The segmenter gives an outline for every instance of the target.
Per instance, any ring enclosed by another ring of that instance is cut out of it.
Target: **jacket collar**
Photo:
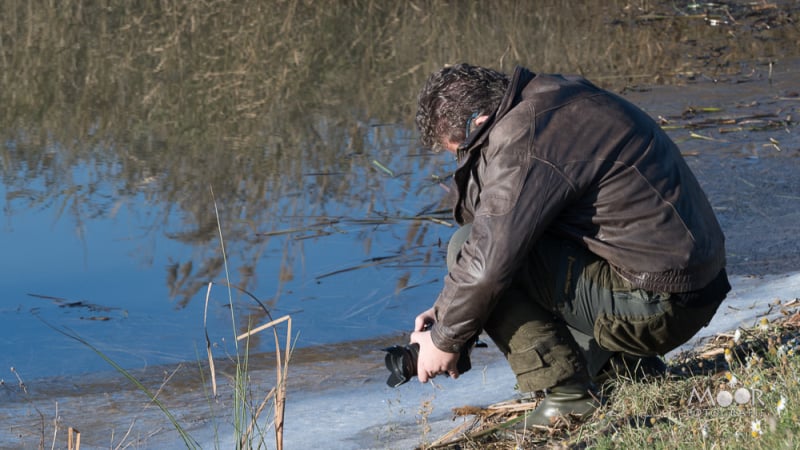
[[[488,137],[490,131],[493,127],[497,120],[501,119],[512,107],[518,103],[521,96],[522,91],[536,75],[524,67],[517,66],[514,71],[511,81],[507,90],[496,111],[492,113],[484,123],[471,132],[467,140],[459,146],[456,152],[457,160],[460,165],[467,161],[465,157],[475,149],[481,147]]]

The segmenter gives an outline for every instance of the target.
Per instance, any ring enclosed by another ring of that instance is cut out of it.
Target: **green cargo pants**
[[[586,382],[601,370],[612,355],[619,352],[640,356],[662,355],[687,341],[710,321],[729,289],[724,269],[706,296],[702,289],[688,304],[686,295],[646,291],[633,286],[613,270],[609,263],[573,242],[546,235],[535,246],[532,253],[484,324],[484,329],[504,354],[516,376],[520,391],[530,392],[552,387],[566,381]],[[447,264],[451,268],[462,246],[469,236],[471,225],[465,225],[455,232],[448,245]]]

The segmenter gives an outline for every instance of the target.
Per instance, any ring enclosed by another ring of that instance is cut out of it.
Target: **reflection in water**
[[[799,54],[797,2],[755,5],[742,1],[724,3],[707,11],[668,2],[589,2],[577,9],[572,1],[550,0],[531,5],[525,2],[334,2],[322,8],[312,2],[146,2],[142,4],[63,2],[56,9],[43,2],[4,2],[0,7],[0,132],[2,140],[2,181],[7,219],[31,209],[52,211],[50,216],[70,221],[80,239],[87,239],[91,223],[123,215],[135,224],[142,248],[160,236],[193,250],[166,256],[167,293],[183,308],[199,297],[207,282],[225,277],[219,238],[222,234],[232,264],[231,281],[242,289],[255,290],[259,276],[277,280],[274,296],[264,301],[273,308],[290,282],[306,286],[334,274],[383,265],[397,271],[390,280],[396,293],[408,290],[440,275],[419,275],[420,268],[441,266],[439,241],[447,236],[439,182],[453,165],[418,148],[411,129],[416,93],[427,74],[446,63],[467,61],[509,71],[518,63],[545,72],[577,72],[616,90],[654,83],[682,83],[739,76],[754,67]],[[389,306],[381,295],[366,294],[360,301],[345,301],[344,316],[354,318],[376,305]],[[311,281],[298,275],[312,258],[332,260]],[[368,293],[385,280],[373,278],[356,288]],[[304,241],[327,245],[310,252]],[[261,320],[255,307],[251,320]]]

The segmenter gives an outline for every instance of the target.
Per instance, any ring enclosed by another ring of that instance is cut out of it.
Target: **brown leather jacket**
[[[471,233],[434,306],[437,323],[432,329],[433,344],[444,351],[457,352],[467,339],[479,332],[493,307],[536,241],[546,231],[580,243],[607,261],[627,280],[646,290],[675,293],[693,291],[706,286],[725,265],[724,237],[706,196],[674,143],[646,113],[618,96],[597,87],[582,78],[537,74],[517,67],[508,90],[497,111],[459,149],[459,166],[454,176],[459,196],[453,213],[458,224],[473,223]]]

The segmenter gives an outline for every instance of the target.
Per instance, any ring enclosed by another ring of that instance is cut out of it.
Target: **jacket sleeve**
[[[434,305],[436,322],[432,329],[432,338],[435,345],[443,351],[458,352],[467,340],[480,332],[498,300],[508,288],[514,275],[521,266],[536,241],[565,205],[574,191],[571,185],[559,170],[548,162],[535,158],[528,147],[532,141],[530,122],[521,132],[498,132],[504,139],[490,138],[485,154],[482,187],[471,232],[451,270],[445,278],[444,287]]]

